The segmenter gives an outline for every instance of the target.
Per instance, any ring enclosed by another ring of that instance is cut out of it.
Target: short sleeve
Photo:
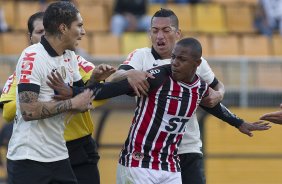
[[[144,56],[143,52],[139,49],[137,49],[135,50],[128,55],[125,61],[124,61],[122,65],[127,65],[131,66],[136,70],[144,71],[143,70],[143,62]]]
[[[85,83],[90,79],[92,72],[93,71],[95,67],[94,64],[86,60],[81,56],[77,56],[78,65],[79,69],[79,72],[81,76],[84,83]]]
[[[3,88],[0,100],[0,102],[5,102],[12,101],[16,99],[16,72],[14,72],[7,80]]]
[[[43,58],[42,56],[41,56],[37,53],[33,51],[28,50],[24,50],[21,56],[18,61],[17,67],[16,68],[16,72],[18,84],[35,84],[41,86],[42,78],[43,74],[45,73],[44,70],[46,63]]]
[[[201,57],[202,61],[196,72],[201,78],[203,80],[208,84],[211,84],[213,81],[215,77],[215,75],[212,70],[207,61],[203,58],[202,59]]]
[[[80,80],[81,80],[81,76],[79,72],[79,66],[77,61],[77,57],[74,52],[70,53],[72,54],[72,61],[74,62],[71,62],[72,68],[74,72],[73,75],[73,81],[76,82]]]

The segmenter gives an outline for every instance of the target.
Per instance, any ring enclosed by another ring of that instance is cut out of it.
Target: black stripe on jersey
[[[28,83],[22,83],[18,84],[18,91],[19,93],[25,91],[31,91],[36,93],[39,94],[40,90],[40,86],[36,84]]]
[[[129,141],[134,139],[131,137],[135,137],[136,127],[137,129],[138,123],[135,122],[139,122],[142,115],[141,111],[142,112],[143,112],[146,100],[142,100],[142,101],[140,100],[145,98],[137,98],[137,107],[135,111],[135,115],[133,120],[132,125],[129,132],[130,132],[124,145],[124,149],[125,148],[122,152],[121,160],[121,164],[126,166],[129,167],[129,163],[128,162],[130,159],[130,154],[127,153],[133,153],[133,146],[132,142]],[[127,150],[129,146],[129,150],[127,152]],[[138,104],[142,103],[141,106]],[[139,113],[139,117],[138,115]]]
[[[182,99],[179,112],[179,116],[181,116],[185,117],[189,101],[190,97],[190,93],[191,93],[189,89],[183,87],[183,93],[181,93],[186,95],[182,95]]]
[[[152,148],[152,144],[154,140],[158,134],[159,127],[160,127],[162,122],[162,118],[165,112],[165,108],[167,103],[167,99],[168,93],[170,90],[171,80],[164,80],[166,81],[163,85],[159,95],[159,97],[157,100],[157,107],[156,112],[152,115],[157,115],[159,116],[154,116],[154,119],[152,123],[152,128],[150,128],[150,130],[146,138],[145,143],[146,147],[144,147],[144,153],[145,155],[150,154],[149,152]],[[142,164],[142,167],[149,168],[149,161],[150,163],[149,157],[144,157]]]
[[[207,85],[205,81],[200,80],[201,84],[199,90],[199,98],[201,99],[202,98],[204,94],[203,94],[205,91],[207,87]]]
[[[160,158],[161,164],[162,162],[161,166],[162,170],[169,171],[169,165],[165,164],[162,163],[171,163],[168,160],[169,157],[168,156],[169,150],[171,146],[177,137],[177,134],[169,134],[169,135],[166,141],[166,144],[161,151],[163,152],[163,153]]]

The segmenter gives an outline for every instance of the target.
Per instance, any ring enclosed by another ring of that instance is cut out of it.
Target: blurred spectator
[[[258,8],[257,9],[255,14],[254,25],[259,32],[267,36],[272,36],[273,32],[277,30],[278,30],[281,35],[282,35],[282,0],[259,0]]]
[[[146,16],[147,10],[147,4],[148,6],[147,0],[116,0],[114,8],[114,12],[111,21],[111,31],[114,35],[119,36],[125,31],[147,31],[150,27],[151,17],[147,15]]]
[[[202,0],[150,0],[151,3],[156,3],[165,4],[169,2],[174,3],[180,3],[178,4],[185,3],[199,3],[204,1]]]
[[[8,30],[8,26],[5,19],[4,11],[0,6],[0,33],[3,32],[9,31]]]

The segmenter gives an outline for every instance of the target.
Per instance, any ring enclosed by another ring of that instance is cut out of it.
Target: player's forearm
[[[220,101],[224,98],[225,90],[225,88],[222,82],[220,81],[219,80],[217,84],[214,88],[213,86],[213,89],[218,92],[219,97],[221,100]]]
[[[24,103],[20,103],[21,114],[22,114],[24,120],[27,121],[42,119],[48,118],[73,109],[71,99],[69,99],[67,100],[55,102],[38,102]]]
[[[101,100],[110,98],[126,94],[134,92],[133,91],[133,90],[126,79],[118,82],[100,83],[95,83],[93,84],[83,88],[79,87],[73,87],[73,91],[72,92],[73,96],[75,96],[84,91],[85,89],[89,89],[93,91],[93,95],[95,96],[94,100]]]
[[[128,71],[125,70],[117,70],[116,72],[111,75],[109,81],[111,82],[115,82],[123,80],[127,78],[126,72]]]
[[[219,103],[215,106],[216,107],[210,108],[203,106],[200,105],[204,110],[216,117],[226,122],[232,126],[235,126],[237,128],[241,126],[243,122],[245,121],[239,118],[234,114],[229,111],[223,104]]]

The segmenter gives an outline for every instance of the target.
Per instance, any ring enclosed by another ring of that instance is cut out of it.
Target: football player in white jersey
[[[8,148],[7,159],[8,183],[15,184],[38,184],[61,183],[76,184],[77,182],[70,165],[64,138],[64,120],[63,113],[67,111],[74,110],[84,111],[91,108],[92,92],[86,91],[81,95],[70,100],[55,101],[51,98],[55,93],[46,83],[48,74],[53,71],[59,71],[62,75],[66,84],[71,85],[80,83],[81,79],[78,69],[76,56],[73,51],[82,37],[85,33],[81,16],[76,8],[70,2],[58,2],[50,5],[46,11],[43,22],[46,27],[46,35],[42,38],[41,42],[28,47],[23,51],[20,57],[16,68],[17,84],[17,110],[12,137],[11,137]]]
[[[145,48],[137,49],[130,53],[127,58],[116,73],[112,77],[113,81],[117,81],[127,77],[132,87],[137,95],[146,94],[148,89],[148,83],[146,78],[151,76],[146,72],[142,72],[154,67],[170,63],[171,53],[175,43],[181,36],[181,31],[178,24],[178,18],[172,10],[161,9],[154,14],[151,21],[150,37],[152,44],[152,48]],[[184,135],[178,151],[180,157],[180,161],[182,177],[182,183],[204,184],[205,182],[204,168],[203,167],[202,142],[200,138],[200,133],[199,126],[196,115],[193,115],[187,127],[187,130]],[[216,78],[213,72],[205,59],[202,57],[202,62],[196,72],[205,82],[209,84],[209,96],[203,100],[202,104],[208,107],[212,107],[222,100],[225,92],[223,84],[218,80]],[[252,124],[245,122],[236,127],[243,133],[252,136],[251,131],[260,129],[260,125],[256,123]]]

